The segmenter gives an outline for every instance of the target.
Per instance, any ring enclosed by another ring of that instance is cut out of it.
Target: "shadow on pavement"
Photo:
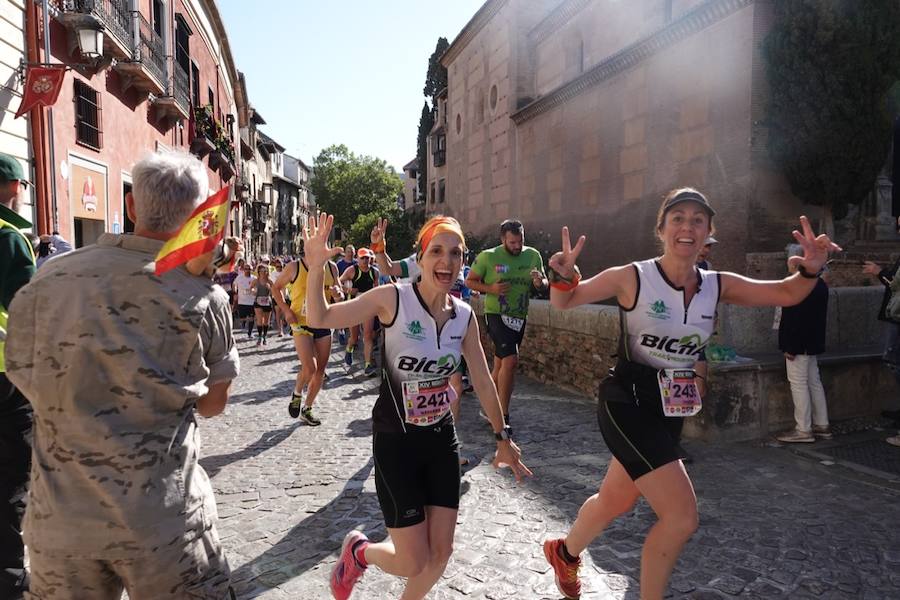
[[[372,422],[371,417],[367,419],[359,419],[352,421],[348,424],[348,430],[345,436],[353,438],[360,437],[371,437],[372,433]]]
[[[299,421],[284,428],[263,433],[259,439],[243,449],[232,453],[202,457],[199,462],[210,478],[214,477],[222,468],[235,462],[257,456],[286,440],[299,426]]]
[[[240,598],[249,597],[241,593],[252,589],[256,580],[267,588],[275,588],[317,566],[325,557],[338,551],[344,535],[351,529],[365,522],[367,535],[377,541],[387,536],[387,532],[380,518],[380,510],[375,492],[364,491],[363,487],[374,467],[374,459],[370,458],[366,464],[349,478],[338,495],[321,508],[301,521],[268,550],[243,565],[232,573],[232,584]],[[278,565],[269,570],[265,570],[268,565]],[[348,514],[348,509],[351,505],[354,509]],[[374,514],[379,519],[376,525]]]

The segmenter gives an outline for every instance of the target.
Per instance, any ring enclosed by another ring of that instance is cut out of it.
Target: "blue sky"
[[[335,143],[345,143],[353,152],[381,157],[398,170],[415,155],[418,121],[424,100],[423,91],[428,59],[441,35],[451,42],[482,4],[484,0],[330,0],[326,2],[303,0],[218,0],[238,69],[245,73],[250,101],[268,123],[262,129],[293,154],[311,166],[314,157],[321,149]]]

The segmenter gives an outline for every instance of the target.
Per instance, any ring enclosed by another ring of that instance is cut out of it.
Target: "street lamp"
[[[102,29],[92,28],[79,28],[77,31],[77,41],[81,53],[85,58],[92,59],[99,59],[103,54],[103,48],[104,34]]]

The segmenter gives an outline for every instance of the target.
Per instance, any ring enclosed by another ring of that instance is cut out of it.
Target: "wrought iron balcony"
[[[117,59],[128,60],[132,58],[134,43],[134,21],[132,15],[131,2],[127,0],[60,0],[58,4],[59,10],[58,19],[71,33],[70,46],[74,46],[75,32],[79,29],[99,29],[104,31],[104,54]]]
[[[167,56],[162,38],[142,14],[136,10],[132,12],[133,30],[137,33],[133,37],[132,60],[120,61],[115,68],[124,76],[124,88],[133,86],[141,90],[160,96],[165,95],[169,88]]]
[[[167,90],[165,95],[158,97],[155,104],[157,112],[157,120],[159,121],[165,118],[171,118],[175,120],[182,120],[190,118],[190,94],[189,75],[170,55],[167,60],[168,66],[168,71],[171,75],[167,83]]]

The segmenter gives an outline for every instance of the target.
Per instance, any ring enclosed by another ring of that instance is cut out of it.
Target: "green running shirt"
[[[484,313],[507,315],[518,318],[527,318],[529,301],[532,284],[531,269],[538,269],[543,274],[543,264],[541,254],[535,249],[526,245],[518,256],[512,255],[502,245],[483,251],[479,254],[471,268],[472,272],[478,275],[484,283],[489,285],[498,282],[510,283],[510,287],[505,295],[484,294]]]

